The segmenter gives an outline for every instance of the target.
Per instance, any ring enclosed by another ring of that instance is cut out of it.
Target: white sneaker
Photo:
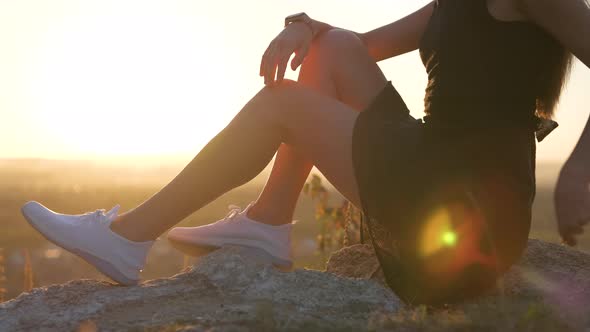
[[[254,203],[250,203],[244,210],[232,205],[228,208],[232,209],[226,217],[212,224],[198,227],[177,227],[169,231],[168,238],[176,248],[190,255],[201,254],[207,251],[214,250],[226,245],[232,245],[260,249],[270,256],[272,263],[281,268],[291,269],[293,263],[291,245],[291,236],[292,224],[276,226],[269,225],[255,221],[247,217],[247,212]]]
[[[139,281],[139,274],[144,266],[148,252],[154,241],[138,242],[131,241],[115,233],[110,229],[110,225],[117,215],[120,206],[115,207],[110,211],[100,210],[80,215],[66,215],[53,212],[37,202],[28,202],[21,209],[22,213],[28,222],[48,240],[65,249],[81,257],[111,279],[123,285],[136,285]]]

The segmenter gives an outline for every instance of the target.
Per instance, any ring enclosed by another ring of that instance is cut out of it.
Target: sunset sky
[[[201,149],[264,84],[258,75],[260,58],[269,42],[281,31],[283,19],[288,14],[305,11],[313,18],[344,28],[364,32],[396,20],[421,7],[429,1],[385,0],[352,1],[348,0],[257,0],[253,1],[143,0],[0,0],[0,158],[34,157],[68,159],[103,159],[115,156],[140,156],[189,158]],[[563,160],[571,150],[590,113],[590,71],[577,60],[572,77],[557,114],[561,126],[538,147],[539,160]],[[421,117],[426,74],[416,52],[379,63],[381,68],[398,89],[416,117]],[[295,79],[297,73],[289,71],[288,77]]]

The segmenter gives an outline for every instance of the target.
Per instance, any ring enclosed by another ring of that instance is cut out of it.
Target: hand
[[[288,25],[269,45],[262,58],[260,70],[260,76],[263,76],[265,85],[271,85],[275,83],[275,72],[276,74],[276,83],[279,83],[283,80],[288,62],[292,54],[295,53],[295,56],[291,62],[291,66],[292,70],[296,70],[298,66],[302,64],[303,60],[307,54],[313,38],[311,29],[305,24],[300,22],[296,22]]]
[[[574,247],[577,243],[576,237],[583,233],[583,228],[590,220],[590,193],[589,189],[590,179],[590,165],[570,158],[561,170],[555,190],[555,206],[557,215],[558,229],[563,242]]]

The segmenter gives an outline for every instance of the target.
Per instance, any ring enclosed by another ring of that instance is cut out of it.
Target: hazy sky
[[[271,40],[281,30],[284,16],[304,10],[315,18],[343,28],[364,32],[400,18],[430,1],[384,0],[351,1],[347,0],[258,0],[254,1],[142,0],[0,0],[0,157],[34,157],[75,159],[105,157],[116,155],[159,155],[192,156],[228,122],[248,99],[263,86],[258,76],[260,57]],[[590,112],[590,71],[578,61],[557,115],[560,127],[537,148],[540,160],[563,160],[571,150]],[[381,68],[398,89],[416,117],[421,117],[426,74],[416,51],[403,56],[380,63]],[[290,72],[287,77],[296,78],[296,73]]]

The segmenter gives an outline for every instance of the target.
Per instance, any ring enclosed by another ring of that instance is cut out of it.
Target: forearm
[[[333,26],[327,23],[312,19],[313,35],[314,39],[328,31],[332,29],[339,29],[348,31],[354,34],[366,45],[367,45],[366,34],[357,32],[347,29],[345,29]]]
[[[590,167],[590,118],[586,124],[584,129],[576,145],[569,158],[570,162],[580,163]]]
[[[313,39],[317,38],[318,37],[328,31],[335,28],[329,24],[311,18],[312,29],[313,33]]]
[[[432,14],[434,7],[434,2],[399,20],[392,23],[364,33],[360,33],[345,29],[352,32],[360,38],[367,48],[370,54],[376,62],[400,55],[417,49],[423,34],[426,29],[429,19]],[[331,29],[337,28],[328,24],[312,19],[313,24],[314,38]]]
[[[407,53],[415,50],[419,48],[420,41],[426,29],[434,8],[434,4],[430,3],[419,10],[397,21],[370,31],[364,33],[362,38],[367,46],[369,52],[376,62]]]
[[[379,34],[378,29],[371,31],[367,33],[361,33],[350,30],[337,27],[331,25],[317,20],[312,19],[313,35],[313,39],[317,38],[321,35],[332,29],[339,29],[348,31],[356,35],[363,43],[369,51],[370,55],[374,58],[376,62],[381,60],[385,57],[380,55],[380,47],[378,47],[377,41],[379,38]]]
[[[362,34],[361,40],[362,39],[369,51],[369,53],[375,60],[377,62],[410,52],[416,50],[419,46],[419,38],[415,37],[419,34],[405,32],[401,29],[396,32],[395,36],[391,34],[391,30],[393,30],[395,24],[399,26],[399,22],[395,22],[388,26],[382,27]],[[388,44],[383,44],[383,40],[390,40],[393,42]]]
[[[590,117],[589,117],[584,128],[580,137],[574,149],[569,158],[570,161],[583,164],[587,167],[590,166]],[[590,70],[590,47],[586,47],[586,53],[582,53],[586,56],[577,56]]]

